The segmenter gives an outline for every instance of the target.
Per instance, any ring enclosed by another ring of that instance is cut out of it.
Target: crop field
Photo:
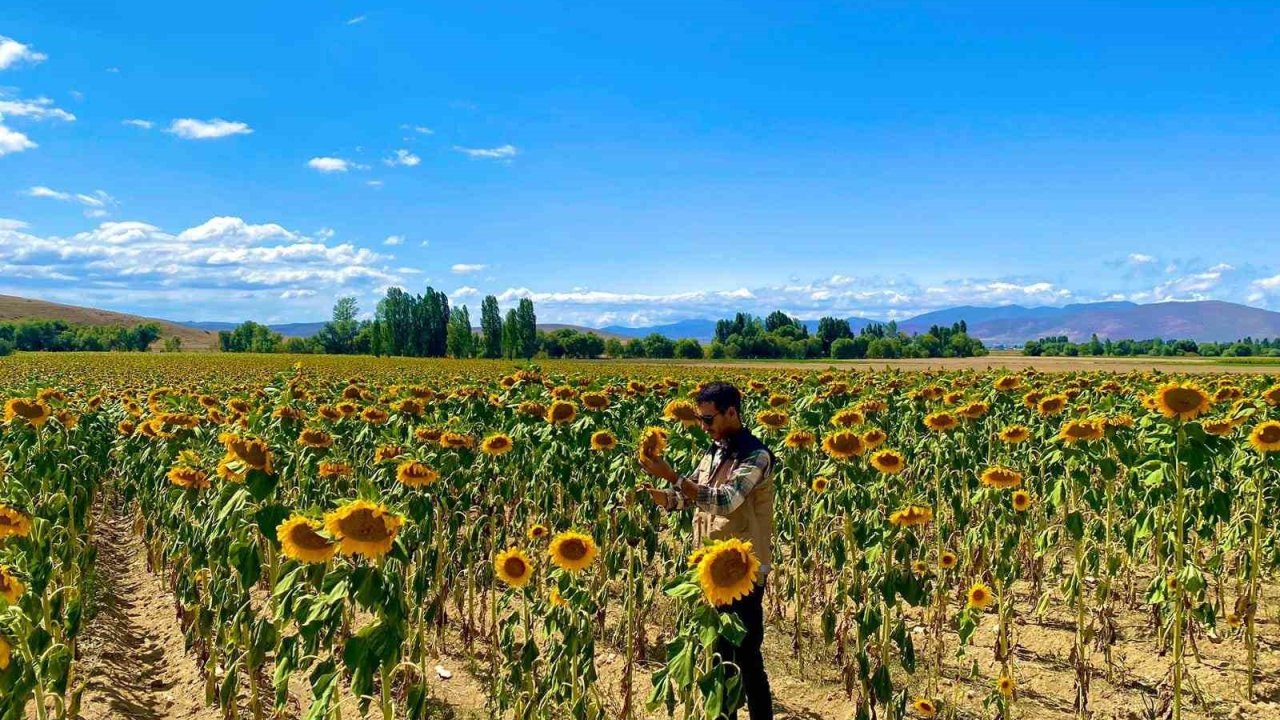
[[[749,544],[693,546],[690,514],[665,512],[648,501],[638,455],[660,456],[687,472],[708,446],[691,399],[702,382],[729,379],[744,389],[743,422],[775,450],[775,553],[766,591],[766,660],[780,718],[1280,718],[1280,386],[1265,366],[1079,369],[772,366],[594,362],[400,361],[368,357],[18,354],[0,363],[0,720],[72,718],[543,718],[558,720],[715,719],[738,693],[712,652],[718,637],[737,638],[742,626],[715,604],[749,589],[759,565]]]

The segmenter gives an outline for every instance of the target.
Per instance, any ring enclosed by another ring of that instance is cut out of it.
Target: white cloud
[[[286,300],[313,297],[318,293],[314,290],[308,289],[290,289],[280,293],[279,297]]]
[[[405,239],[403,235],[391,235],[384,240],[383,244],[387,246],[397,246],[402,245]]]
[[[1128,257],[1128,261],[1136,265],[1152,264],[1157,262],[1157,258],[1153,257],[1153,256],[1141,253],[1131,253]]]
[[[71,194],[54,190],[45,186],[33,186],[23,193],[29,197],[54,199],[61,201],[69,201],[71,198]]]
[[[518,155],[518,150],[514,145],[507,144],[499,147],[491,148],[470,148],[459,146],[453,146],[454,150],[465,154],[473,158],[498,159],[509,159]]]
[[[468,274],[482,271],[490,267],[486,264],[470,264],[461,263],[452,265],[451,272],[458,274]]]
[[[0,231],[8,231],[21,230],[30,227],[28,223],[19,220],[6,218],[0,218]]]
[[[87,218],[91,218],[95,219],[108,217],[109,213],[105,210],[101,209],[91,209],[93,208],[84,210],[84,216]]]
[[[430,241],[425,239],[420,242],[420,247],[426,248],[430,246]]]
[[[308,167],[318,171],[326,173],[341,172],[346,173],[352,165],[349,161],[341,158],[331,157],[313,157],[307,162]]]
[[[0,123],[0,156],[20,152],[38,147],[38,145],[23,133],[13,130]]]
[[[366,181],[366,185],[377,188],[383,186],[384,182],[381,180],[374,179]]]
[[[228,121],[216,118],[207,121],[189,118],[174,119],[166,131],[184,139],[194,140],[215,139],[241,134],[250,134],[254,131],[244,122]]]
[[[473,297],[479,294],[479,289],[465,285],[454,290],[450,295],[450,297],[456,297],[460,298]]]
[[[146,130],[151,130],[154,126],[154,122],[142,119],[127,119],[121,122],[122,124],[136,127]]]
[[[6,100],[0,99],[0,116],[23,117],[38,120],[55,119],[70,122],[76,119],[75,115],[55,106],[52,99],[45,97],[40,97],[33,100],[26,100],[20,99]],[[4,92],[0,90],[0,97],[4,96]]]
[[[4,70],[22,63],[37,64],[47,59],[47,55],[34,51],[27,45],[5,36],[0,36],[0,70]]]
[[[360,15],[352,18],[346,21],[345,25],[355,25],[363,22],[367,19],[367,15]]]
[[[399,127],[403,130],[412,130],[417,133],[425,135],[430,135],[434,134],[434,130],[426,126],[403,124]]]
[[[86,207],[85,216],[92,218],[101,218],[109,215],[105,208],[118,204],[116,199],[103,190],[95,190],[92,194],[63,192],[44,186],[33,186],[22,194],[35,198],[45,198],[65,202],[75,201]]]
[[[395,156],[384,159],[385,163],[390,166],[394,166],[398,165],[410,167],[420,165],[421,158],[406,149],[396,149]]]
[[[112,66],[114,67],[108,67],[105,71],[109,73],[116,74],[120,73],[120,69],[117,67]]]

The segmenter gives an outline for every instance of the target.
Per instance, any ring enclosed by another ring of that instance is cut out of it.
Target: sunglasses
[[[703,425],[711,425],[717,415],[722,414],[718,411],[710,415],[698,415],[699,419]]]

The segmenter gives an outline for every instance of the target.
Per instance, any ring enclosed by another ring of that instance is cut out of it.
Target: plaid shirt
[[[729,515],[742,505],[746,497],[756,486],[770,469],[770,454],[762,448],[742,457],[727,482],[719,485],[700,484],[693,475],[679,477],[679,486],[688,481],[697,485],[697,499],[693,502],[697,508],[715,515]],[[711,469],[713,473],[726,458],[728,446],[718,441],[712,451]],[[688,506],[687,497],[677,488],[669,488],[666,493],[675,500],[673,510],[683,510]]]

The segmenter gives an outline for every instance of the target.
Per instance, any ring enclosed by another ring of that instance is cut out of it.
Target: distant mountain
[[[667,324],[639,327],[631,327],[612,325],[604,327],[600,330],[625,338],[637,338],[646,336],[653,333],[658,333],[672,339],[678,339],[689,338],[704,342],[711,340],[715,335],[716,320],[694,319]]]
[[[1073,304],[1060,307],[1035,307],[1029,308],[1018,305],[1010,305],[990,307],[968,306],[959,306],[922,314],[898,323],[901,329],[910,334],[925,332],[933,325],[950,325],[963,320],[970,329],[977,325],[999,321],[1032,321],[1041,319],[1070,317],[1085,312],[1112,310],[1120,311],[1137,307],[1133,302],[1101,302],[1085,304]]]
[[[128,326],[154,321],[161,329],[161,338],[155,345],[160,345],[164,339],[176,336],[182,341],[183,348],[189,350],[206,350],[216,348],[217,338],[215,333],[168,321],[99,309],[69,305],[13,296],[0,295],[0,321],[41,320],[60,320],[70,324],[96,326]]]
[[[285,337],[298,337],[303,338],[312,336],[319,332],[325,322],[304,322],[299,323],[268,324],[269,328]],[[215,333],[219,331],[229,331],[235,328],[239,323],[211,321],[187,321],[180,324],[193,328],[210,331]]]

